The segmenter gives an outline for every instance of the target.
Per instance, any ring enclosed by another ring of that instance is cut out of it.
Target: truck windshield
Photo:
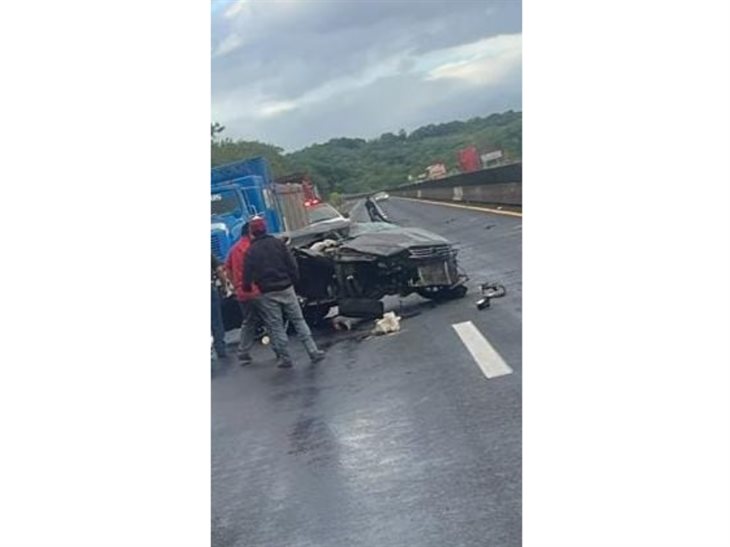
[[[240,203],[234,191],[233,190],[211,193],[211,215],[240,214]]]

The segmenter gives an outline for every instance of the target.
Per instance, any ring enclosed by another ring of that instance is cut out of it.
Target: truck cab
[[[266,219],[270,232],[275,233],[281,231],[280,218],[272,188],[272,181],[268,164],[264,158],[260,157],[236,162],[211,169],[211,251],[220,261],[224,261],[230,249],[240,236],[242,226],[251,216],[260,215]]]

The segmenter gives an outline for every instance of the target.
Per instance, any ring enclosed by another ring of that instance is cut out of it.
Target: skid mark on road
[[[513,373],[511,367],[509,367],[487,339],[483,336],[471,321],[468,321],[452,325],[462,341],[486,377],[489,379]]]

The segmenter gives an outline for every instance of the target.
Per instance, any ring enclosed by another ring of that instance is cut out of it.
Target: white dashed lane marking
[[[499,354],[490,343],[479,331],[471,321],[468,321],[452,325],[462,341],[486,377],[489,379],[505,375],[512,373],[512,369],[508,366]]]

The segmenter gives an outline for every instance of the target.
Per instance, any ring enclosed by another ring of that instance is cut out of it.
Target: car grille
[[[211,252],[216,258],[220,260],[224,260],[221,237],[223,235],[219,232],[211,233]]]
[[[451,286],[458,277],[453,263],[448,261],[442,262],[431,262],[423,263],[418,266],[418,282],[415,286]]]
[[[417,259],[422,259],[445,258],[449,257],[451,253],[451,247],[448,245],[435,245],[437,246],[419,247],[413,247],[409,249],[410,258]]]

